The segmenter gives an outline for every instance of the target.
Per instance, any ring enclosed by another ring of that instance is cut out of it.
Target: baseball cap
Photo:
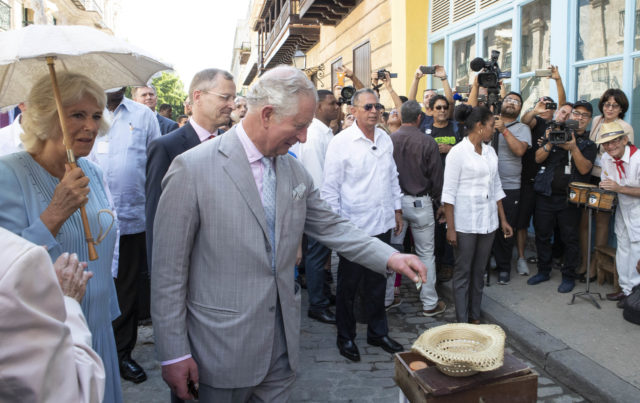
[[[578,100],[580,101],[575,102],[573,108],[575,109],[579,107],[582,107],[588,110],[590,114],[593,114],[593,108],[591,104],[587,101],[583,100]]]

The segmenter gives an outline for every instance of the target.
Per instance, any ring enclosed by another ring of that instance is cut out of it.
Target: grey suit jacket
[[[284,325],[291,368],[295,371],[298,363],[300,319],[300,291],[294,284],[294,266],[297,247],[304,232],[350,259],[381,273],[386,273],[386,261],[396,250],[376,239],[369,237],[343,218],[334,213],[314,189],[312,178],[298,161],[289,155],[276,157],[276,275],[272,273],[270,259],[271,250],[264,211],[247,157],[234,128],[225,134],[188,151],[175,158],[164,179],[154,227],[152,294],[152,315],[157,348],[160,360],[165,361],[192,354],[199,367],[200,382],[219,388],[237,388],[257,385],[267,373],[273,343],[276,308],[279,299]]]

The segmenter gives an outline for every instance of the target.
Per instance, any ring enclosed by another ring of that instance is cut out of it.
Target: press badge
[[[97,153],[100,154],[108,154],[109,152],[109,142],[107,141],[103,141],[105,142],[98,142],[97,145]]]
[[[570,175],[571,173],[571,167],[570,165],[566,165],[565,168],[564,172],[566,175]]]

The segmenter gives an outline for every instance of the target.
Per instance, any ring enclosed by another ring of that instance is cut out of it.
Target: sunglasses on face
[[[439,111],[441,110],[445,110],[445,111],[449,109],[449,106],[445,105],[437,105],[439,106],[435,106],[434,109]]]
[[[361,107],[366,111],[371,111],[374,107],[377,111],[381,111],[384,110],[384,105],[383,105],[379,103],[369,103],[364,105],[358,106]]]
[[[616,109],[620,107],[620,105],[615,103],[606,103],[602,106],[605,108],[607,108]]]
[[[520,103],[520,101],[516,99],[510,98],[506,98],[505,97],[504,102],[515,105],[519,105]]]

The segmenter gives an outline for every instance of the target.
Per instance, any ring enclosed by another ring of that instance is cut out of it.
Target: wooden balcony
[[[318,24],[335,26],[341,22],[353,9],[357,4],[358,0],[300,0],[299,18],[306,20],[318,22]]]
[[[261,56],[261,69],[268,69],[281,64],[291,64],[293,55],[296,49],[306,52],[319,41],[320,33],[320,24],[304,21],[299,18],[299,0],[267,0],[261,12],[259,22],[255,27],[259,32]]]

